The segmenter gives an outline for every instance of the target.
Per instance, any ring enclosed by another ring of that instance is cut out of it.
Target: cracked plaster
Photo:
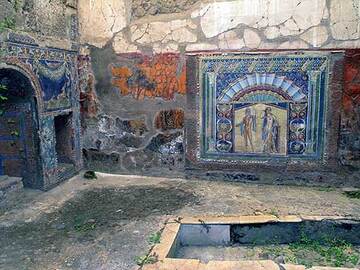
[[[352,0],[290,0],[286,1],[278,0],[267,0],[201,1],[182,13],[158,15],[131,21],[130,13],[125,0],[111,1],[104,7],[103,0],[93,0],[82,6],[79,11],[80,15],[80,27],[83,41],[98,47],[104,46],[109,40],[113,39],[113,47],[116,53],[138,52],[145,47],[155,53],[180,51],[183,46],[186,50],[201,49],[223,49],[240,50],[244,48],[264,48],[275,49],[287,45],[292,46],[286,49],[303,49],[311,47],[325,47],[330,45],[341,46],[333,40],[347,41],[347,46],[356,46],[356,40],[360,38],[359,13],[359,6]]]

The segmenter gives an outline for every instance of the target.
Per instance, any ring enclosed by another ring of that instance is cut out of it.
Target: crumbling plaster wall
[[[80,24],[83,43],[101,47],[110,42],[116,53],[123,53],[140,51],[145,52],[153,51],[155,53],[201,50],[230,49],[236,50],[257,49],[293,49],[358,47],[360,35],[359,16],[359,2],[355,0],[290,0],[286,1],[276,0],[193,1],[180,1],[172,7],[166,8],[166,14],[161,8],[163,1],[155,1],[139,0],[129,1],[103,0],[91,1],[79,0],[79,6]],[[153,11],[141,12],[143,16],[139,18],[135,15],[137,10],[141,10],[146,3],[152,7],[161,6],[155,15]],[[183,11],[179,12],[179,3],[184,3]],[[187,5],[192,2],[196,2],[191,6]]]
[[[162,172],[169,170],[182,171],[182,135],[183,125],[173,125],[185,109],[185,91],[182,87],[184,80],[185,53],[196,51],[239,51],[272,50],[335,49],[360,48],[360,17],[359,0],[245,0],[221,1],[193,0],[171,1],[139,0],[128,1],[124,0],[79,0],[79,13],[81,40],[83,46],[83,54],[90,54],[87,66],[94,72],[83,85],[84,108],[84,148],[85,158],[89,165],[106,170],[124,172],[145,172],[154,171],[156,167]],[[170,119],[163,122],[157,118],[162,111],[163,116]],[[143,132],[139,132],[130,126],[143,126]],[[164,127],[160,128],[156,123],[163,123]],[[350,106],[359,106],[354,101]],[[172,67],[167,71],[166,66]]]

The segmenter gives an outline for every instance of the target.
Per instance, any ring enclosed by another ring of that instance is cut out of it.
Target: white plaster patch
[[[328,39],[328,31],[326,27],[324,26],[317,26],[319,27],[314,27],[309,30],[300,36],[301,40],[302,39],[314,47],[321,47]]]
[[[188,42],[197,42],[197,35],[190,31],[187,27],[190,23],[186,20],[173,20],[175,21],[161,22],[161,21],[135,26],[130,27],[131,36],[131,40],[140,44],[149,44],[155,42],[165,42],[173,41],[181,43]]]
[[[283,42],[283,43],[279,45],[278,49],[308,49],[309,47],[309,45],[305,42],[301,40],[294,40],[296,41],[291,41]]]
[[[149,24],[148,35],[148,39],[152,42],[160,41],[164,39],[165,37],[171,33],[171,22],[162,22],[158,21],[160,22],[153,22]],[[143,43],[148,43],[148,42],[144,40],[145,42]],[[141,42],[140,39],[139,42]]]
[[[295,22],[300,29],[305,30],[320,23],[323,17],[325,9],[326,9],[326,0],[301,0],[299,4],[297,6],[294,12],[293,17]]]
[[[114,34],[120,31],[127,26],[129,19],[127,16],[125,4],[125,0],[98,0],[94,1],[84,0],[79,0],[78,5],[79,24],[79,28],[81,35],[81,42],[90,44],[95,46],[102,47],[112,38]]]
[[[299,4],[300,0],[270,0],[268,4],[269,5],[268,10],[268,17],[269,25],[272,26],[281,24],[288,20],[294,13],[298,4]]]
[[[262,49],[269,50],[278,48],[279,44],[280,46],[279,42],[268,42],[264,41],[266,42],[262,42],[259,47],[258,49]]]
[[[330,23],[332,35],[334,39],[342,40],[353,39],[360,39],[360,15],[359,4],[355,4],[357,0],[331,0],[330,17]]]
[[[166,44],[162,43],[155,43],[153,47],[154,54],[155,53],[164,53],[177,52],[178,50],[178,44],[173,42],[171,42]]]
[[[193,29],[197,29],[197,25],[190,20],[188,20],[187,25],[189,28],[195,30]]]
[[[349,40],[341,42],[337,47],[340,48],[352,48],[350,49],[360,48],[360,39],[356,39],[358,40]]]
[[[186,51],[204,51],[217,50],[218,48],[218,46],[213,44],[207,43],[193,43],[195,44],[190,44],[186,46]]]
[[[131,39],[133,42],[135,41],[140,44],[146,44],[154,42],[163,41],[171,32],[171,22],[162,22],[158,21],[160,22],[154,22],[137,26],[131,27],[131,35],[132,35]]]
[[[251,48],[255,48],[259,47],[260,43],[261,43],[261,39],[259,35],[254,31],[249,29],[245,29],[244,34],[244,39],[246,47]]]
[[[116,54],[117,53],[123,53],[138,52],[138,49],[136,45],[129,43],[123,33],[119,33],[114,37],[113,44],[113,48]]]
[[[304,30],[300,30],[300,29],[296,23],[291,17],[290,19],[286,21],[283,25],[280,26],[280,31],[281,35],[285,36],[298,35]]]
[[[197,35],[196,35],[187,29],[185,28],[181,28],[172,32],[172,40],[176,41],[180,43],[189,42],[196,42],[197,40]]]
[[[196,18],[204,15],[210,7],[210,4],[204,4],[202,3],[199,9],[196,10],[191,13],[191,18]]]
[[[131,41],[134,42],[142,38],[146,33],[148,29],[148,24],[144,24],[140,25],[134,25],[130,27],[131,37]]]
[[[201,18],[201,26],[204,33],[207,38],[210,38],[215,36],[237,26],[242,23],[251,26],[255,26],[256,23],[266,16],[267,5],[266,4],[266,0],[236,0],[238,1],[224,2],[217,2],[209,4],[204,14]]]
[[[175,21],[171,21],[170,24],[170,28],[173,32],[173,30],[178,30],[176,29],[182,28],[187,26],[187,21],[185,20],[173,20]]]
[[[222,49],[228,49],[237,50],[242,48],[245,47],[245,43],[243,39],[238,38],[237,33],[234,31],[229,31],[225,33],[220,35],[219,38],[219,48]]]
[[[277,26],[273,26],[271,27],[267,27],[269,28],[265,29],[264,33],[267,39],[274,39],[279,37],[280,35],[280,30]]]

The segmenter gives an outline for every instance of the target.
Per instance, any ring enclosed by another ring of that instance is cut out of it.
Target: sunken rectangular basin
[[[253,216],[251,217],[226,217],[186,218],[168,223],[163,233],[161,243],[154,248],[154,253],[159,259],[159,263],[172,266],[179,265],[180,269],[212,269],[217,266],[229,269],[264,269],[263,263],[268,265],[264,268],[268,270],[277,269],[290,269],[294,265],[302,265],[300,269],[322,266],[337,269],[344,267],[351,269],[360,269],[360,219],[333,217],[308,217],[288,216],[284,217],[266,216]],[[249,266],[243,268],[244,263]],[[193,266],[185,268],[189,264]]]

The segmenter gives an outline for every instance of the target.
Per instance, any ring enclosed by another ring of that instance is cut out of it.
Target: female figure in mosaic
[[[275,116],[271,111],[271,107],[266,107],[263,118],[262,131],[263,148],[263,152],[268,153],[279,153],[280,143],[280,137],[279,139],[280,129],[279,122]]]

